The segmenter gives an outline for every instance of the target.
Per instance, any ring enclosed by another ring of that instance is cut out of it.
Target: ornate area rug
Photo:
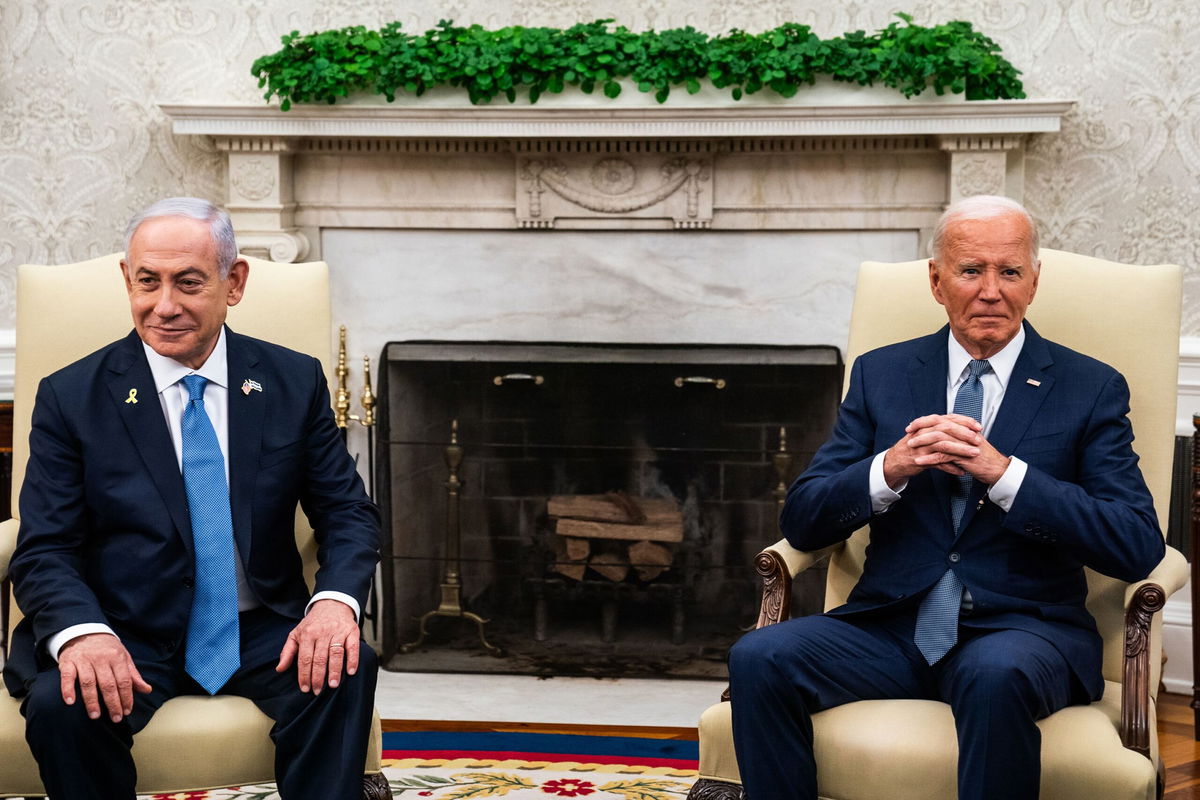
[[[596,800],[683,800],[695,780],[698,746],[694,729],[640,728],[602,729],[576,725],[546,726],[493,723],[409,723],[385,722],[385,727],[403,727],[409,730],[385,730],[383,768],[395,797],[405,796],[409,800],[469,800],[502,796],[512,800],[552,800],[557,797]],[[155,800],[277,800],[275,786],[269,785],[151,796]]]

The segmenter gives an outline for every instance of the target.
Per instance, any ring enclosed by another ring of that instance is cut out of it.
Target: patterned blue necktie
[[[182,417],[182,453],[183,475],[190,516],[195,557],[195,588],[187,635],[185,669],[209,694],[215,694],[240,666],[240,646],[234,541],[228,488],[223,458],[215,431],[204,408],[203,397],[207,379],[194,374],[182,378],[190,396]]]
[[[944,657],[957,641],[959,612],[963,601],[963,585],[952,569],[948,569],[923,599],[918,611],[913,641],[931,666]],[[983,391],[981,377],[990,367],[987,360],[973,360],[968,364],[969,374],[956,394],[953,413],[968,416],[981,422],[983,403]],[[955,535],[957,533],[966,509],[967,501],[973,479],[971,475],[957,476],[951,500],[951,508]]]

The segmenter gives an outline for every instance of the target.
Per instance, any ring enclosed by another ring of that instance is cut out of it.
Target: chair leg
[[[687,796],[687,800],[745,800],[743,787],[738,784],[702,778],[697,780]]]
[[[386,777],[381,773],[366,774],[363,779],[363,800],[393,800],[393,796]]]

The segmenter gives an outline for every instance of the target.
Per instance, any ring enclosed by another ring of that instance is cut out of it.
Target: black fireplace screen
[[[385,663],[393,669],[633,676],[723,677],[726,649],[757,617],[758,588],[752,557],[776,538],[779,488],[805,466],[833,423],[843,367],[835,347],[677,346],[469,342],[395,342],[385,348],[380,379],[377,490],[385,520],[382,641]],[[825,574],[818,570],[797,583],[796,614],[819,610]]]

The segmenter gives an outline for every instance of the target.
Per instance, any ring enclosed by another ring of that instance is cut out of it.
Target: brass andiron
[[[348,438],[348,430],[349,422],[353,421],[368,429],[367,442],[367,492],[374,499],[375,487],[375,437],[369,429],[375,425],[375,411],[376,400],[372,390],[369,357],[364,355],[364,384],[361,402],[364,412],[362,417],[348,413],[351,405],[351,394],[346,385],[348,375],[346,342],[347,330],[345,325],[339,325],[339,345],[336,371],[337,385],[334,403],[335,421],[345,442]],[[379,617],[377,592],[372,589],[369,598],[369,606],[363,617],[371,622],[373,635],[377,635]]]
[[[350,394],[346,385],[348,370],[346,360],[346,326],[342,324],[339,328],[339,346],[336,370],[337,381],[334,405],[336,423],[345,436],[349,418],[348,413],[351,405]]]
[[[772,456],[772,461],[778,481],[777,486],[772,492],[776,499],[778,510],[781,512],[786,500],[788,486],[787,482],[790,476],[794,460],[793,454],[788,451],[786,427],[779,427],[779,448]]]
[[[441,600],[437,608],[426,613],[419,619],[419,634],[416,640],[400,647],[400,653],[410,653],[422,644],[427,635],[427,621],[434,617],[447,617],[471,620],[476,624],[481,644],[493,656],[502,657],[506,654],[503,649],[491,644],[485,639],[484,626],[489,622],[478,615],[464,609],[461,599],[461,562],[460,491],[462,484],[457,474],[463,458],[463,449],[458,443],[458,420],[454,419],[451,425],[451,440],[444,453],[444,459],[449,471],[446,487],[448,495],[445,568],[442,582],[440,586]]]
[[[360,402],[364,410],[363,416],[349,415],[347,419],[355,421],[364,427],[369,428],[375,426],[375,415],[374,408],[376,404],[376,400],[372,390],[371,382],[370,361],[369,356],[364,355],[363,359],[364,379],[363,393]]]

